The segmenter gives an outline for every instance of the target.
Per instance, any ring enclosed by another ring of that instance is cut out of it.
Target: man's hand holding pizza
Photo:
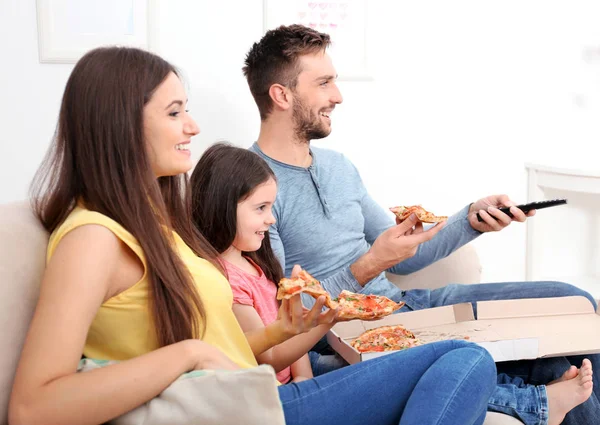
[[[350,269],[355,278],[360,285],[364,285],[383,271],[415,255],[419,245],[433,238],[444,226],[445,222],[439,223],[424,231],[422,226],[417,224],[418,220],[413,213],[410,216],[399,224],[388,229],[379,235],[368,252],[351,265]]]

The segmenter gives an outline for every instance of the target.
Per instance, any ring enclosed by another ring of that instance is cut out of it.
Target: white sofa
[[[0,358],[0,425],[7,425],[7,407],[17,362],[38,296],[39,286],[44,268],[48,235],[34,216],[26,202],[0,205],[0,329],[2,329],[2,354]],[[430,287],[437,287],[449,282],[472,283],[479,282],[481,270],[479,260],[474,249],[468,246],[459,250],[449,257],[417,273],[406,277],[392,276],[393,281],[403,288],[418,287],[425,283]],[[489,414],[484,425],[507,425],[522,423],[506,415],[498,414]]]

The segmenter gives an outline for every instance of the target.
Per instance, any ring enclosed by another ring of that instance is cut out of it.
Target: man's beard
[[[312,140],[324,138],[328,136],[331,130],[327,128],[318,115],[316,116],[312,112],[298,97],[296,97],[294,103],[292,114],[296,138],[300,141],[310,142]]]

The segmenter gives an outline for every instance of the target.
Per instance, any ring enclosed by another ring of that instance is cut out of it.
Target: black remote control
[[[555,206],[560,205],[567,204],[567,199],[553,199],[555,200],[550,200],[533,202],[515,206],[525,213],[529,212],[531,210],[536,210]],[[512,217],[514,216],[510,212],[510,207],[502,207],[504,208],[499,208],[502,212]],[[483,220],[477,212],[477,218],[479,222],[482,222]]]

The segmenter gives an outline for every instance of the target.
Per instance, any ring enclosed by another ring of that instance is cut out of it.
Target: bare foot
[[[593,385],[592,378],[592,367],[591,363],[588,359],[584,359],[581,367],[575,377],[569,379],[568,376],[572,376],[571,367],[562,377],[550,384],[546,387],[548,399],[549,416],[548,425],[559,425],[563,420],[567,413],[575,407],[584,402],[589,398],[592,392]]]
[[[579,371],[577,367],[573,365],[571,365],[569,369],[566,371],[564,373],[561,377],[551,382],[547,385],[551,385],[560,382],[572,379],[576,377]]]

